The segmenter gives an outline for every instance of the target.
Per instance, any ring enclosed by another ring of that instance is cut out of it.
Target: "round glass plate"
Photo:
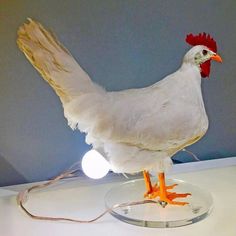
[[[159,203],[152,203],[121,207],[114,209],[109,213],[121,221],[131,224],[144,227],[165,228],[178,227],[195,223],[207,217],[211,212],[213,205],[213,200],[210,193],[198,187],[180,180],[172,179],[174,180],[166,180],[167,185],[178,184],[172,191],[179,193],[191,193],[192,195],[185,198],[177,198],[176,201],[186,201],[190,204],[184,206],[168,205],[164,208]],[[145,200],[143,196],[145,192],[145,184],[143,179],[129,181],[114,187],[109,190],[105,197],[105,204],[107,208],[111,208],[117,204],[140,201]]]

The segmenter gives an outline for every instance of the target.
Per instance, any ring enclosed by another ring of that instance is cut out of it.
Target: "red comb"
[[[216,53],[217,52],[217,48],[216,41],[208,34],[204,33],[199,33],[198,35],[188,34],[185,39],[187,43],[193,46],[199,45],[203,45],[207,47],[211,50]]]

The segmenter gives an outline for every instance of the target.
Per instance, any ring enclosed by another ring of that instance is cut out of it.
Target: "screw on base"
[[[160,205],[164,208],[166,207],[168,203],[164,201],[159,201]]]

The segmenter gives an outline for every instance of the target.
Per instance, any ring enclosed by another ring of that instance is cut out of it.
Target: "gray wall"
[[[236,47],[236,4],[235,0],[200,0],[196,1],[134,0],[72,0],[68,1],[60,0],[12,0],[8,1],[0,0],[0,138],[0,185],[12,184],[49,178],[57,174],[79,159],[89,148],[84,141],[84,135],[78,132],[73,132],[67,125],[59,99],[52,90],[43,80],[18,49],[15,42],[17,28],[29,17],[36,19],[54,31],[60,40],[71,52],[94,80],[109,90],[117,90],[134,87],[142,87],[152,84],[178,68],[184,54],[189,47],[184,40],[187,33],[191,32],[196,33],[204,31],[211,33],[218,42],[219,52],[225,62],[221,65],[213,63],[212,67],[211,80],[203,80],[203,89],[206,106],[210,120],[210,128],[206,136],[191,148],[202,160],[223,157],[235,156],[236,152],[235,140],[236,136],[236,109],[235,105],[236,97],[235,69]],[[191,157],[181,152],[176,158],[183,161],[191,161]]]

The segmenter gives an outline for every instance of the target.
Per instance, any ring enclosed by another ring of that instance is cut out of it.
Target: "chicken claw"
[[[182,193],[170,192],[166,190],[170,190],[177,186],[177,184],[175,184],[167,186],[165,184],[165,177],[164,173],[160,173],[158,176],[159,181],[159,185],[156,184],[154,185],[151,184],[150,176],[148,172],[147,171],[143,171],[143,174],[145,183],[147,190],[147,191],[144,195],[144,197],[150,199],[159,198],[161,206],[164,207],[168,204],[172,205],[176,205],[183,206],[189,204],[188,202],[174,201],[173,200],[177,198],[184,198],[191,195],[191,193]]]

